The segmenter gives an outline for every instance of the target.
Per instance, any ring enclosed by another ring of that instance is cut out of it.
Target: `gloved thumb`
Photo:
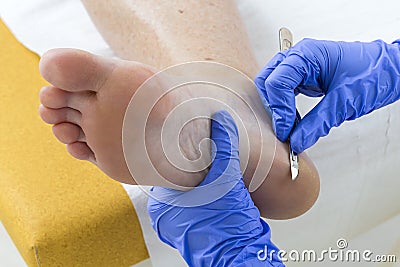
[[[203,185],[212,182],[223,174],[224,176],[236,178],[241,175],[240,167],[239,152],[238,148],[239,144],[238,130],[233,118],[227,111],[223,110],[215,113],[212,118],[211,125],[211,139],[213,142],[212,149],[213,161],[207,176],[202,183]]]
[[[300,153],[315,144],[319,138],[327,135],[332,127],[336,127],[343,123],[345,120],[354,115],[354,108],[349,107],[345,95],[337,93],[340,90],[332,90],[326,94],[326,95],[311,111],[302,118],[294,130],[290,138],[291,147],[295,153]]]
[[[238,131],[234,120],[227,111],[218,111],[213,115],[211,123],[211,138],[213,142],[212,149],[213,161],[209,171],[202,183],[198,186],[188,191],[181,191],[159,187],[155,187],[151,192],[151,197],[154,199],[153,204],[159,202],[170,205],[185,207],[191,207],[208,204],[220,198],[230,192],[242,177],[240,167],[238,146],[239,144]]]

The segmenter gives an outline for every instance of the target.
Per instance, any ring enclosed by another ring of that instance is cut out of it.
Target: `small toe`
[[[75,158],[81,160],[87,160],[92,162],[95,163],[95,156],[93,152],[85,142],[76,142],[67,145],[67,151]]]
[[[49,108],[55,109],[60,108],[67,107],[67,103],[68,97],[70,94],[69,92],[56,88],[52,86],[46,86],[42,87],[39,93],[39,95],[40,103],[45,106]]]
[[[40,91],[39,96],[41,104],[46,107],[54,109],[58,109],[68,107],[78,110],[83,110],[93,96],[93,93],[87,91],[85,92],[79,92],[73,93],[57,88],[53,86],[44,86]]]
[[[77,125],[70,123],[61,123],[53,126],[53,133],[59,141],[65,144],[69,144],[80,141],[86,141],[85,136],[81,128]]]
[[[69,122],[80,126],[82,115],[79,111],[71,108],[64,108],[54,109],[46,107],[42,105],[40,105],[39,110],[40,117],[41,117],[43,121],[49,124],[58,124],[64,122]]]

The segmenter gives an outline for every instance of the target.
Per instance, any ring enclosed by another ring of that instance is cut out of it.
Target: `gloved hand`
[[[324,96],[320,102],[304,117],[294,129],[290,137],[291,146],[295,153],[299,153],[311,146],[321,137],[327,135],[332,127],[338,126],[346,120],[351,120],[355,119],[394,102],[400,98],[400,51],[399,40],[390,45],[380,40],[369,43],[321,41],[309,39],[304,39],[288,50],[279,53],[260,71],[255,80],[256,85],[265,107],[272,112],[272,116],[275,133],[280,141],[286,141],[290,134],[296,117],[295,96],[300,93],[312,97]]]
[[[284,266],[278,258],[278,248],[271,242],[270,229],[267,223],[260,218],[260,214],[253,202],[244,184],[240,167],[238,145],[238,131],[232,117],[225,111],[219,111],[213,117],[211,128],[211,138],[214,142],[213,151],[214,159],[210,169],[205,179],[198,187],[186,192],[158,187],[152,188],[148,206],[148,210],[153,227],[162,241],[177,249],[190,266]]]

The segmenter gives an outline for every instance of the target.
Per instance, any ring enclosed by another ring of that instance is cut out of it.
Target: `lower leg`
[[[259,69],[250,48],[246,33],[241,21],[234,1],[212,1],[208,0],[200,1],[173,0],[169,1],[156,0],[140,1],[104,0],[100,1],[92,0],[82,0],[89,14],[102,35],[116,53],[122,58],[142,62],[160,69],[172,65],[190,61],[208,60],[222,63],[233,67],[245,73],[250,77],[254,77]]]

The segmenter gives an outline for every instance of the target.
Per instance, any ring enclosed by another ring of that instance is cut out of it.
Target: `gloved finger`
[[[276,67],[285,59],[287,52],[288,51],[283,51],[274,55],[274,57],[270,60],[267,63],[259,72],[254,80],[255,83],[257,87],[261,89],[263,88],[265,91],[265,84],[264,86],[265,81]]]
[[[265,85],[265,81],[269,76],[281,62],[285,59],[287,53],[287,49],[286,51],[282,51],[276,54],[275,55],[259,72],[254,80],[258,94],[263,105],[268,114],[272,117],[272,113],[269,104],[268,96],[266,92]]]
[[[278,139],[283,142],[286,141],[292,129],[296,117],[295,88],[301,84],[306,75],[305,71],[306,67],[303,60],[299,57],[295,55],[292,55],[285,58],[268,77],[265,82],[265,90],[272,114],[273,128]]]
[[[239,143],[238,130],[234,121],[234,120],[227,111],[223,110],[215,113],[212,118],[211,127],[211,138],[214,143],[212,152],[213,156],[213,161],[209,171],[205,179],[201,184],[202,185],[210,183],[222,175],[226,177],[236,178],[241,175],[239,156],[239,148],[238,150]]]
[[[265,108],[269,113],[270,111],[268,97],[265,90],[265,81],[274,70],[284,59],[286,57],[287,51],[283,51],[276,54],[260,71],[256,76],[254,80],[257,89],[262,102]]]
[[[307,114],[303,118],[298,124],[290,137],[291,147],[295,153],[300,153],[315,144],[319,138],[327,135],[332,127],[336,127],[343,123],[346,120],[351,117],[355,110],[349,103],[346,94],[339,92],[342,90],[332,90],[326,94],[318,104]]]

